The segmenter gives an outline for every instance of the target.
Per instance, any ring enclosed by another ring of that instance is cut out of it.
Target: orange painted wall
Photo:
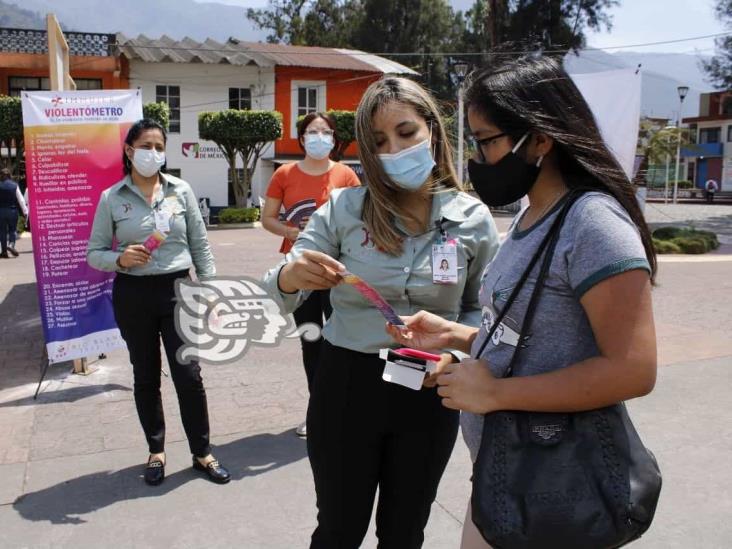
[[[70,61],[70,71],[73,78],[101,79],[103,89],[129,89],[128,68],[119,59],[112,57],[71,56]],[[47,55],[10,53],[0,53],[0,94],[4,95],[8,94],[9,76],[42,77],[49,77],[48,59]]]
[[[333,70],[302,67],[277,66],[275,70],[275,109],[283,114],[283,139],[276,141],[275,148],[276,155],[299,155],[303,154],[296,139],[291,139],[291,84],[293,80],[326,81],[326,110],[355,110],[363,93],[369,84],[381,77],[381,73],[370,73],[357,71]],[[345,152],[345,157],[357,157],[357,146],[353,142]]]

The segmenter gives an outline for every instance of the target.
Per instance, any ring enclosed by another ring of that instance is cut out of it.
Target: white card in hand
[[[386,361],[385,368],[382,377],[387,382],[401,385],[414,390],[420,390],[427,372]]]

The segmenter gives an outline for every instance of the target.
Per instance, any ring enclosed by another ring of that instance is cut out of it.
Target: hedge
[[[260,216],[260,211],[256,208],[226,208],[221,210],[218,215],[219,223],[223,224],[244,223],[251,223],[259,220]]]
[[[709,231],[699,230],[687,227],[676,227],[671,226],[659,228],[653,232],[653,244],[658,254],[671,253],[701,254],[719,248],[719,242],[716,234]]]

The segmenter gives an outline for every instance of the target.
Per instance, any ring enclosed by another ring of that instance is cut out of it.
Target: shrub
[[[654,248],[657,254],[681,254],[682,252],[681,248],[676,244],[671,241],[665,240],[659,240],[654,237],[653,242]]]
[[[659,253],[679,253],[674,251],[658,251],[662,249],[665,250],[669,248],[657,243],[666,242],[672,242],[680,249],[680,253],[694,254],[700,254],[719,248],[719,242],[716,234],[710,231],[698,230],[692,227],[675,227],[671,226],[657,229],[653,233],[654,245]]]
[[[653,238],[660,240],[670,240],[676,238],[680,236],[684,233],[685,229],[678,227],[669,226],[660,228],[653,231]]]
[[[143,117],[147,119],[151,119],[156,121],[162,125],[166,130],[169,130],[170,109],[167,103],[161,102],[155,103],[147,103],[143,105]]]
[[[258,208],[227,208],[220,211],[218,217],[219,223],[223,224],[244,223],[251,223],[259,220],[260,212]]]
[[[669,241],[677,246],[681,249],[682,253],[689,254],[701,254],[706,253],[710,249],[707,241],[701,238],[690,236],[680,236]]]
[[[719,246],[719,242],[716,234],[712,232],[708,231],[700,230],[692,230],[690,233],[691,236],[705,240],[710,250],[716,250]]]

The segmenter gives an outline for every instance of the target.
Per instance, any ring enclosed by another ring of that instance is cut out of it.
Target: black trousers
[[[309,458],[314,476],[318,511],[318,524],[312,536],[311,549],[350,549],[359,547],[368,528],[377,488],[379,493],[376,515],[376,532],[380,549],[408,549],[422,547],[425,528],[441,477],[451,454],[457,436],[459,419],[458,412],[444,408],[434,388],[416,391],[381,380],[384,365],[377,355],[364,354],[331,345],[325,341],[313,391],[310,397],[307,420]]]
[[[12,235],[16,228],[13,224],[17,225],[18,215],[17,209],[12,207],[0,207],[0,253],[7,254],[8,242],[9,239]]]
[[[297,326],[308,323],[315,323],[322,329],[325,320],[329,318],[332,312],[332,307],[330,301],[330,290],[314,290],[310,295],[293,314]],[[312,392],[312,387],[320,357],[322,344],[324,340],[322,337],[318,340],[313,342],[307,341],[301,337],[301,344],[303,357],[303,361],[306,374],[309,391]]]
[[[136,276],[118,273],[113,284],[113,302],[115,318],[123,338],[127,345],[134,374],[134,396],[139,418],[147,440],[150,454],[164,452],[165,434],[165,424],[160,391],[161,371],[160,338],[163,343],[178,398],[183,426],[187,436],[191,453],[199,457],[204,457],[210,453],[209,438],[209,424],[206,395],[198,362],[180,364],[176,357],[176,353],[183,343],[176,331],[174,323],[175,292],[174,285],[176,279],[189,276],[187,270],[170,274],[149,276]]]

